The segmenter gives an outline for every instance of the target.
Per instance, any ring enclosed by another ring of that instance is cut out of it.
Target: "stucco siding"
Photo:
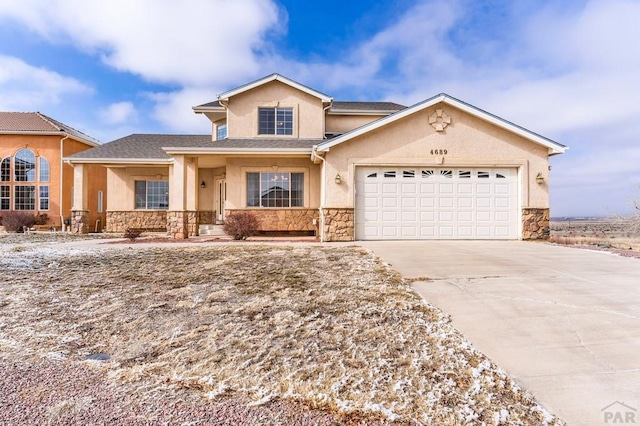
[[[548,183],[548,164],[547,149],[448,105],[436,105],[378,129],[333,147],[326,155],[327,171],[326,175],[327,207],[354,207],[354,180],[355,167],[359,165],[388,165],[411,164],[443,167],[476,166],[518,167],[521,172],[522,187],[521,202],[523,208],[548,208],[548,186],[536,184],[536,175],[540,172]],[[442,108],[451,118],[451,123],[441,132],[437,132],[427,121],[437,108]],[[338,172],[343,179],[340,185],[335,185],[334,178]]]
[[[313,96],[277,81],[273,81],[257,88],[237,95],[229,99],[227,129],[229,138],[235,138],[258,137],[258,107],[282,107],[293,108],[293,133],[292,138],[323,138],[323,127],[324,113],[321,100]],[[259,135],[264,138],[267,135]]]
[[[129,167],[125,168],[115,167],[109,167],[107,170],[107,179],[108,183],[107,194],[107,200],[110,211],[126,211],[135,209],[135,180],[168,180],[169,172],[169,167]]]
[[[378,116],[373,115],[326,115],[326,132],[332,132],[343,133],[354,129],[364,125],[381,118],[385,116],[382,115]]]

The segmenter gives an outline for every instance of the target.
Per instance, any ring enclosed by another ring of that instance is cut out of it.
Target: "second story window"
[[[227,138],[227,125],[225,124],[220,124],[216,126],[216,140],[222,140],[226,138]]]
[[[293,108],[259,108],[259,119],[258,134],[265,135],[293,135]]]

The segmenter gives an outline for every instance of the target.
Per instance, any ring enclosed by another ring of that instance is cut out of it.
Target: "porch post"
[[[173,238],[184,239],[197,234],[197,214],[196,210],[197,202],[197,159],[193,158],[189,158],[183,155],[175,155],[173,164],[170,168],[169,195],[169,209],[167,212],[167,231]]]
[[[87,234],[89,229],[88,222],[89,217],[88,204],[88,178],[87,167],[83,164],[72,164],[73,168],[74,183],[73,198],[73,204],[71,212],[71,227],[70,232],[78,234]]]

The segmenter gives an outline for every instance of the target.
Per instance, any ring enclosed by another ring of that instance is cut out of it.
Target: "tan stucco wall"
[[[121,211],[134,210],[135,206],[135,180],[169,180],[169,167],[165,166],[158,167],[108,167],[107,172],[108,188],[107,192],[108,196],[108,205],[110,211]]]
[[[548,163],[547,148],[534,143],[450,106],[440,104],[399,120],[391,124],[331,148],[326,155],[326,207],[354,207],[355,166],[360,165],[387,165],[408,164],[451,167],[467,166],[488,167],[494,166],[505,167],[519,167],[522,186],[521,195],[521,208],[548,208],[548,184],[538,185],[535,176],[540,172],[548,183]],[[441,108],[452,118],[452,123],[442,132],[435,131],[428,122],[429,117],[437,108]],[[431,149],[447,149],[447,154],[443,156],[430,154]],[[342,176],[341,185],[335,185],[334,178],[337,172]]]
[[[218,179],[223,179],[225,172],[225,167],[219,167],[217,168],[202,168],[198,169],[198,173],[199,177],[198,182],[205,182],[205,189],[198,187],[199,194],[198,199],[198,210],[215,211],[215,198],[217,189],[215,185]]]
[[[19,150],[25,148],[30,149],[36,156],[37,163],[40,156],[46,158],[50,167],[50,182],[35,182],[36,185],[49,185],[49,209],[43,212],[48,214],[51,224],[55,226],[61,226],[61,215],[65,218],[71,217],[73,178],[73,168],[67,164],[61,164],[61,158],[91,148],[89,145],[67,138],[63,143],[62,156],[60,151],[62,136],[58,135],[17,135],[0,135],[0,159],[13,155]],[[99,166],[93,166],[91,170],[90,189],[92,198],[88,201],[97,207],[97,191],[101,189],[106,192],[106,174],[103,168]],[[99,216],[95,211],[89,217],[92,224]],[[14,201],[12,193],[12,206]],[[36,199],[36,208],[38,203]]]
[[[304,184],[305,208],[318,208],[320,204],[320,166],[314,164],[310,161],[310,157],[300,158],[262,158],[240,157],[231,157],[227,159],[226,177],[227,181],[227,198],[226,209],[242,209],[246,208],[246,172],[270,172],[274,171],[297,172],[301,172],[305,173]]]
[[[87,184],[88,184],[87,192],[88,196],[87,205],[89,213],[89,229],[92,233],[96,228],[96,220],[100,220],[98,231],[105,226],[106,216],[106,212],[108,208],[107,181],[107,170],[101,165],[84,165],[88,174]],[[64,164],[64,184],[65,192],[63,202],[64,212],[72,210],[73,200],[72,188],[74,184],[73,173],[73,167],[68,164]],[[65,140],[63,149],[65,157],[85,150],[91,148],[80,142],[70,139]],[[98,191],[103,191],[103,208],[102,212],[98,213]]]
[[[275,135],[271,136],[279,138],[287,137],[296,138],[323,138],[323,123],[324,113],[322,103],[320,99],[277,81],[273,81],[257,88],[239,94],[230,98],[228,103],[227,128],[229,138],[264,137],[272,137],[268,135],[258,135],[258,107],[289,107],[293,108],[294,121],[293,126],[293,136]]]
[[[384,117],[383,115],[378,116],[366,115],[326,115],[326,132],[338,132],[343,133]]]

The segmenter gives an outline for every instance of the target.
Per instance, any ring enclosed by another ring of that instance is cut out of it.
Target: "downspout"
[[[313,162],[316,158],[322,160],[321,177],[321,201],[319,211],[320,209],[320,242],[325,242],[325,235],[324,230],[325,220],[324,209],[326,202],[326,190],[325,173],[326,175],[325,166],[326,166],[325,159],[317,154],[317,145],[313,145],[312,150],[311,159]]]
[[[60,141],[60,156],[59,189],[59,211],[61,223],[61,230],[65,231],[64,217],[63,206],[63,191],[64,187],[63,176],[63,170],[64,162],[63,164],[64,150],[63,152],[64,141],[70,137],[67,133]]]
[[[320,242],[325,242],[325,234],[324,230],[325,220],[324,208],[326,204],[326,164],[325,159],[317,154],[317,145],[312,146],[312,151],[311,160],[313,161],[317,158],[322,161],[321,176],[321,201],[319,211],[320,209]],[[322,136],[324,140],[326,132],[326,113],[328,109],[332,107],[333,101],[333,97],[328,105],[323,109],[323,127]]]

